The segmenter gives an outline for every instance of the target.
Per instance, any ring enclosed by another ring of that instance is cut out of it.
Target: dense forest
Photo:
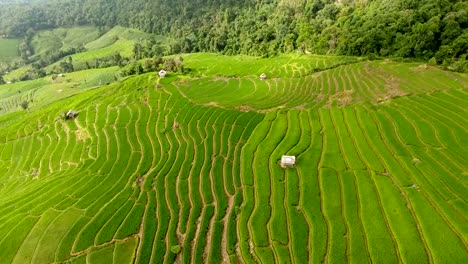
[[[228,54],[246,54],[258,56],[272,56],[285,52],[352,55],[358,56],[411,58],[428,61],[434,64],[441,64],[450,69],[460,71],[468,71],[468,2],[461,0],[133,0],[26,0],[22,1],[0,0],[0,35],[5,34],[18,37],[28,37],[27,32],[66,26],[87,25],[94,25],[104,29],[119,25],[168,36],[176,40],[171,47],[171,53],[206,51]]]

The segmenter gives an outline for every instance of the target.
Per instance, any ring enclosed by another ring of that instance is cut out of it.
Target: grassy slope
[[[7,62],[16,58],[19,56],[18,46],[19,44],[19,40],[17,39],[0,39],[0,63],[1,61],[5,61]]]
[[[32,44],[34,51],[34,56],[38,56],[44,53],[52,51],[61,50],[67,50],[71,48],[77,48],[95,40],[99,37],[99,33],[97,28],[93,27],[75,27],[73,28],[60,28],[52,30],[43,31],[36,34],[32,40]]]
[[[86,44],[85,47],[88,50],[93,50],[100,49],[104,48],[113,44],[120,39],[129,40],[134,42],[142,39],[148,38],[149,34],[138,30],[126,28],[120,26],[116,26],[97,39]],[[161,41],[165,39],[161,37]]]
[[[8,73],[3,76],[5,81],[10,81],[12,82],[19,79],[22,75],[26,73],[27,71],[32,69],[32,66],[30,65],[25,65]]]
[[[286,55],[273,59],[258,59],[247,57],[227,57],[209,54],[184,55],[185,67],[193,68],[192,77],[157,79],[155,74],[135,76],[118,83],[62,98],[56,97],[49,79],[0,86],[0,98],[16,98],[20,88],[23,94],[40,87],[33,96],[41,92],[51,99],[48,103],[34,105],[31,112],[11,112],[0,117],[0,247],[0,259],[16,263],[33,262],[75,261],[129,263],[135,258],[139,263],[180,260],[194,263],[236,261],[337,263],[352,262],[460,263],[467,259],[466,161],[468,152],[463,143],[468,123],[466,112],[468,76],[415,65],[389,62],[359,62],[312,74],[318,69],[336,65],[342,60],[332,57]],[[96,82],[108,73],[104,70],[69,74],[63,77],[72,79],[71,83],[80,83],[94,75]],[[283,153],[298,156],[298,166],[284,171],[276,164]],[[76,120],[65,122],[57,118],[70,107],[81,112]],[[178,244],[183,248],[178,256],[171,252],[171,247]],[[261,82],[256,75],[265,71],[271,77]]]
[[[40,31],[34,36],[31,43],[34,50],[34,54],[32,58],[34,58],[44,54],[61,50],[65,51],[71,48],[77,48],[93,41],[99,38],[99,33],[97,28],[93,27],[76,27],[72,28],[60,28],[52,30]],[[26,65],[4,75],[4,81],[12,81],[16,80],[32,67],[30,65]]]

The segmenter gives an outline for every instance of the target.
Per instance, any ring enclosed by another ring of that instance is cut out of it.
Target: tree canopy
[[[171,53],[206,51],[228,54],[245,54],[261,56],[273,56],[279,53],[297,51],[306,53],[333,54],[365,56],[389,56],[430,60],[434,63],[443,64],[456,70],[468,70],[467,60],[468,50],[468,2],[460,0],[299,0],[292,1],[276,0],[136,0],[132,1],[120,0],[58,0],[24,1],[19,5],[16,1],[5,1],[0,10],[0,34],[15,36],[26,36],[27,30],[38,30],[65,26],[92,25],[107,28],[117,25],[139,29],[148,32],[169,36],[176,40],[171,47]]]

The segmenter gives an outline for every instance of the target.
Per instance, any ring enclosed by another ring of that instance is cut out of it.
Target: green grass
[[[174,262],[193,263],[370,263],[459,263],[468,258],[466,249],[468,229],[466,178],[468,151],[462,140],[468,136],[466,110],[468,77],[432,68],[422,71],[416,65],[386,61],[363,62],[358,59],[327,56],[286,55],[269,59],[239,56],[231,57],[202,53],[183,55],[185,65],[193,70],[187,75],[178,75],[159,82],[156,72],[135,76],[113,83],[116,68],[100,69],[69,73],[52,81],[51,77],[0,86],[0,154],[0,262],[26,263],[170,263]],[[92,43],[95,55],[91,51],[78,55],[87,60],[111,47],[120,52],[126,50],[116,44],[140,37],[142,33],[122,28],[115,28]],[[296,155],[298,164],[292,168],[281,168],[277,161],[285,154]],[[60,118],[67,109],[76,109],[80,114],[75,120],[64,121]],[[18,104],[25,100],[31,100],[29,111],[23,111]],[[263,71],[272,77],[264,81],[256,77]]]

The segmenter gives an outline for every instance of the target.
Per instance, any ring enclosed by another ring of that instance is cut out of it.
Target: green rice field
[[[118,71],[118,67],[110,67],[108,68],[87,70],[58,75],[55,79],[49,76],[39,79],[13,83],[0,86],[0,116],[16,112],[22,110],[21,103],[25,101],[29,102],[29,106],[30,110],[35,109],[39,109],[44,106],[60,100],[109,83],[114,82],[116,72]]]
[[[424,65],[386,60],[368,61],[358,58],[308,55],[285,55],[269,59],[240,56],[232,57],[202,53],[183,56],[184,66],[192,71],[187,76],[172,74],[162,80],[154,73],[135,76],[113,83],[113,68],[70,73],[55,83],[49,78],[0,86],[0,174],[0,263],[334,263],[465,263],[468,259],[468,193],[467,189],[468,151],[465,142],[468,137],[468,75],[451,72]],[[296,156],[297,165],[283,169],[278,162],[284,154]],[[79,113],[75,119],[65,120],[63,114],[71,108]],[[24,111],[17,105],[24,100],[32,101],[30,111]],[[261,73],[268,75],[264,81],[258,77]]]

